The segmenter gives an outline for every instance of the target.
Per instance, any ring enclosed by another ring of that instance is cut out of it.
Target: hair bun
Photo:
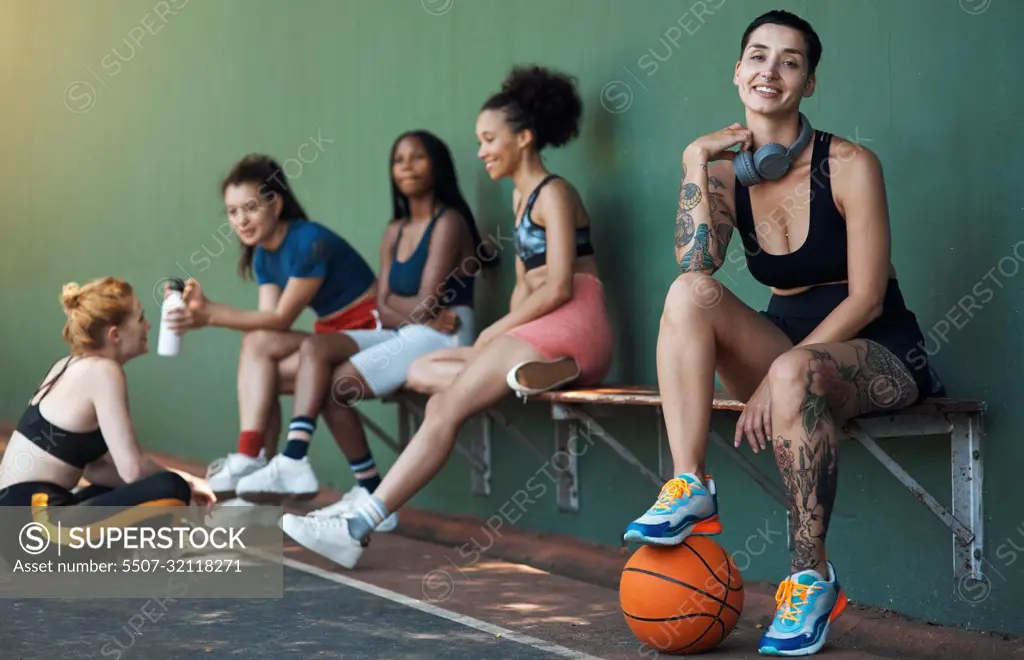
[[[578,92],[576,77],[548,67],[532,64],[514,66],[503,82],[498,96],[501,100],[497,105],[513,104],[516,108],[511,119],[516,129],[529,128],[534,131],[537,151],[549,146],[559,147],[568,143],[578,136],[582,110],[582,101]]]
[[[71,310],[76,308],[79,306],[83,292],[78,283],[74,282],[71,282],[64,285],[62,292],[62,302],[66,310]]]

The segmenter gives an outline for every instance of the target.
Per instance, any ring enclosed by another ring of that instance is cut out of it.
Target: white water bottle
[[[168,313],[172,310],[184,307],[183,295],[184,287],[184,282],[177,278],[171,278],[168,285],[171,290],[167,297],[163,300],[160,329],[158,343],[158,354],[162,356],[175,356],[179,354],[181,343],[181,335],[174,332],[168,328]]]

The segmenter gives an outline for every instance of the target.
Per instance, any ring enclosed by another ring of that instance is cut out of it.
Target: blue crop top
[[[546,265],[546,228],[534,223],[531,218],[532,207],[542,187],[550,181],[561,177],[551,174],[540,182],[528,198],[522,219],[515,231],[515,249],[518,256],[523,261],[527,271],[542,266]],[[590,239],[590,228],[589,226],[575,229],[576,256],[593,255],[594,251]]]
[[[309,305],[321,319],[347,306],[366,292],[376,280],[374,272],[363,258],[349,243],[329,229],[316,222],[308,220],[291,220],[284,238],[276,250],[270,251],[259,245],[255,250],[253,266],[257,282],[261,284],[273,283],[284,289],[290,278],[324,278],[322,284]]]
[[[404,229],[404,221],[395,240],[392,250],[392,261],[389,272],[388,285],[390,292],[403,297],[412,297],[418,295],[421,286],[423,271],[429,255],[429,245],[435,224],[447,208],[441,207],[430,221],[412,255],[405,261],[399,261],[397,257],[398,246]],[[446,279],[435,293],[442,308],[462,305],[472,307],[474,303],[474,289],[475,277],[454,273]]]

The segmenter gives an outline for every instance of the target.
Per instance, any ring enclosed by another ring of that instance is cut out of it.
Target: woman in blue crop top
[[[204,506],[216,500],[206,481],[183,472],[170,470],[145,457],[137,439],[129,410],[125,363],[148,352],[147,333],[150,327],[139,299],[126,281],[108,276],[80,286],[72,282],[64,286],[62,300],[67,319],[62,336],[70,348],[70,356],[61,359],[49,368],[6,446],[0,466],[0,506],[41,507],[51,506],[64,507],[91,506],[132,507],[140,505],[185,506],[191,501]],[[91,485],[75,489],[83,478]],[[55,513],[48,517],[52,523],[62,514]]]
[[[837,487],[837,456],[842,425],[853,417],[906,407],[942,391],[921,349],[923,338],[914,315],[904,304],[891,260],[889,220],[883,176],[877,157],[867,148],[814,129],[800,112],[801,100],[814,94],[821,43],[809,23],[791,13],[773,10],[757,18],[744,33],[734,76],[747,121],[695,139],[683,152],[683,174],[676,223],[676,257],[682,273],[670,287],[664,306],[657,348],[658,382],[676,476],[665,484],[654,506],[625,529],[624,540],[662,546],[681,544],[687,535],[720,533],[716,489],[705,468],[705,449],[716,373],[730,395],[747,403],[737,423],[734,441],[738,449],[744,436],[755,453],[771,447],[789,498],[794,554],[781,588],[777,617],[761,638],[760,652],[769,655],[803,655],[816,652],[824,644],[829,622],[846,606],[832,563],[826,560],[825,543]],[[711,275],[724,266],[733,229],[738,229],[746,253],[735,261],[773,292],[766,312],[755,312]]]
[[[444,363],[433,377],[443,388],[428,400],[423,423],[374,493],[361,496],[348,505],[317,516],[285,515],[280,524],[285,533],[306,547],[346,567],[354,567],[372,531],[437,475],[450,454],[459,428],[472,415],[498,402],[512,391],[525,394],[575,380],[596,384],[608,373],[611,356],[610,324],[590,240],[588,215],[576,191],[566,181],[550,176],[539,155],[546,146],[568,144],[578,133],[582,104],[571,78],[536,66],[514,69],[500,92],[486,102],[477,120],[477,134],[481,144],[478,154],[492,180],[510,176],[516,186],[513,201],[516,217],[516,283],[509,312],[482,332],[473,346],[444,351],[421,358],[428,363]]]
[[[315,312],[314,334],[333,334],[350,329],[376,327],[377,292],[373,270],[350,244],[330,229],[310,219],[297,199],[282,168],[266,155],[250,154],[235,164],[222,182],[221,189],[230,225],[243,247],[237,270],[244,279],[253,274],[258,285],[258,310],[242,309],[208,300],[198,283],[190,279],[185,286],[186,307],[169,315],[169,326],[179,333],[208,326],[243,331],[238,371],[240,430],[236,451],[212,463],[207,474],[211,485],[221,499],[233,498],[238,479],[268,464],[268,454],[274,454],[281,424],[280,395],[294,392],[302,342],[312,335],[292,328],[296,320],[307,306]],[[325,414],[326,423],[336,434],[346,432],[348,420]]]
[[[380,329],[360,329],[308,337],[301,345],[293,413],[283,454],[274,457],[267,466],[243,477],[236,486],[238,497],[251,502],[269,503],[315,494],[320,486],[306,455],[319,415],[328,411],[336,420],[331,430],[347,459],[358,482],[341,501],[311,515],[317,516],[339,512],[373,492],[381,480],[368,446],[362,423],[352,406],[362,400],[388,396],[405,384],[410,364],[419,357],[440,350],[472,345],[475,338],[474,281],[480,269],[497,265],[497,257],[482,241],[473,215],[460,190],[454,163],[446,144],[430,132],[420,130],[404,133],[396,139],[389,154],[393,217],[382,235],[376,305],[380,315]],[[398,521],[393,515],[377,528],[388,532]]]

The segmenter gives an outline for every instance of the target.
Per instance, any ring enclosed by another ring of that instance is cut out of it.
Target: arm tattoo
[[[720,263],[724,263],[727,253],[729,244],[733,230],[733,227],[725,222],[718,222],[715,228],[717,243],[717,256]]]
[[[676,222],[676,247],[680,249],[684,248],[691,240],[695,233],[695,223],[690,213],[684,209],[680,209]]]
[[[698,185],[693,183],[685,183],[683,187],[682,194],[680,200],[680,207],[685,210],[689,211],[697,207],[702,200],[703,196]]]
[[[725,188],[725,184],[717,177],[713,176],[709,176],[709,184],[714,188]]]
[[[707,224],[702,224],[697,227],[694,242],[691,248],[683,257],[680,263],[680,267],[683,272],[709,270],[715,267],[710,249],[710,231]]]

